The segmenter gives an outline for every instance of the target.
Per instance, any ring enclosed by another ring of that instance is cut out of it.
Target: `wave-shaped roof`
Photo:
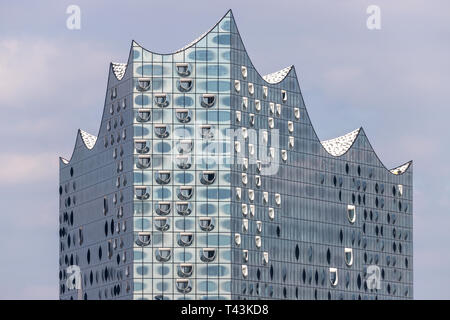
[[[342,136],[327,140],[323,141],[321,141],[321,143],[327,152],[334,156],[340,156],[346,153],[348,150],[353,144],[359,133],[361,128],[359,128]]]
[[[293,67],[292,65],[290,66],[280,70],[263,76],[263,79],[267,82],[273,84],[275,84],[281,82],[289,73]]]
[[[360,133],[363,132],[362,127],[337,138],[321,141],[320,142],[326,151],[330,154],[337,157],[344,155],[352,146]],[[255,67],[253,67],[258,75],[269,84],[276,84],[282,82],[291,72],[296,79],[295,69],[293,65],[292,65],[278,71],[262,76],[258,72]],[[213,27],[182,48],[170,54],[181,52],[194,45],[217,27],[225,17],[230,17],[238,36],[238,41],[240,41],[245,51],[245,48],[234,21],[235,20],[230,9]],[[76,139],[81,139],[84,145],[88,150],[93,149],[97,140],[97,137],[79,129],[79,135]],[[122,80],[126,73],[128,64],[113,62],[110,67],[113,75],[120,81]],[[402,174],[410,168],[412,162],[409,162],[393,169],[385,169],[389,172],[397,175]],[[129,60],[130,62],[132,50],[134,46],[142,47],[133,40],[130,52]],[[61,158],[63,163],[67,164],[71,161]],[[160,54],[151,51],[144,49],[155,54]],[[250,59],[249,60],[250,64],[253,66]],[[317,140],[319,140],[316,133]]]
[[[97,137],[80,129],[80,133],[82,140],[88,149],[92,149],[94,146],[97,140]]]
[[[394,168],[388,171],[396,175],[403,174],[410,166],[412,162],[410,161],[398,167]]]
[[[119,81],[122,79],[125,74],[126,69],[127,65],[128,64],[122,63],[118,63],[114,62],[110,64],[112,64],[112,68],[114,73],[116,77]]]

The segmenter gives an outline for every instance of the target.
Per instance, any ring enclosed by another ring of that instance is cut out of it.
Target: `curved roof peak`
[[[80,129],[80,135],[82,139],[83,142],[88,149],[92,149],[94,146],[97,140],[97,137],[84,131]]]
[[[293,65],[292,65],[277,71],[263,76],[263,78],[264,80],[269,83],[274,84],[281,82],[289,73],[293,67]]]
[[[342,136],[337,137],[329,140],[321,141],[321,143],[327,152],[334,156],[340,156],[346,153],[351,146],[352,146],[358,135],[361,129],[362,128],[359,128]]]
[[[113,62],[111,63],[113,72],[116,77],[119,81],[122,79],[125,74],[127,66],[127,64],[125,63],[121,63]]]
[[[410,166],[412,163],[412,161],[410,161],[398,167],[394,168],[388,171],[396,175],[404,174],[403,173],[407,171],[407,170]]]

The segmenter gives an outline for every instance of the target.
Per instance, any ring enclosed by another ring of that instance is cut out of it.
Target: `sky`
[[[414,293],[415,299],[450,299],[450,167],[446,160],[450,158],[450,40],[450,2],[445,0],[367,0],[226,1],[204,0],[180,1],[87,1],[65,0],[32,1],[0,1],[0,137],[0,238],[0,299],[58,299],[58,156],[71,157],[78,127],[95,135],[98,131],[104,102],[109,62],[126,62],[133,38],[146,48],[158,52],[171,52],[187,44],[214,25],[231,8],[240,32],[253,63],[261,74],[267,74],[294,63],[308,112],[319,137],[324,140],[344,134],[362,126],[383,163],[390,169],[412,159],[414,163]],[[81,30],[71,30],[66,27],[68,5],[79,5],[81,12]],[[366,27],[368,5],[377,5],[380,9],[381,29],[371,30]]]

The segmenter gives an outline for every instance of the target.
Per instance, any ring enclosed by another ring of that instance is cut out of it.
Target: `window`
[[[176,282],[176,287],[179,292],[185,294],[191,292],[192,288],[192,286],[189,279],[177,279]]]
[[[250,126],[254,126],[255,122],[255,115],[252,113],[250,113],[249,116],[249,122]]]
[[[179,233],[178,237],[178,241],[177,241],[179,246],[186,247],[191,245],[193,241],[193,234],[191,233]]]
[[[178,272],[177,272],[180,277],[189,277],[191,276],[193,272],[193,268],[192,264],[182,264],[178,265]]]
[[[242,230],[243,232],[247,232],[248,230],[248,219],[243,219],[242,222]]]
[[[242,257],[244,262],[248,262],[248,250],[242,250]]]
[[[136,88],[139,91],[146,91],[150,89],[151,85],[151,79],[149,78],[138,78]]]
[[[111,100],[115,99],[116,97],[117,99],[117,88],[112,88],[111,91]]]
[[[245,66],[241,66],[241,72],[243,79],[246,79],[247,77],[247,67]]]
[[[249,154],[250,155],[254,155],[255,151],[254,145],[252,144],[248,144]]]
[[[248,178],[246,173],[242,173],[242,182],[245,186],[248,182]]]
[[[262,231],[262,221],[256,221],[256,229],[258,233],[261,233]]]
[[[285,150],[281,150],[281,157],[283,161],[287,161],[287,151]]]
[[[160,231],[166,231],[168,230],[170,226],[168,222],[168,218],[164,217],[156,217],[153,219],[155,228]]]
[[[255,175],[255,185],[258,187],[260,187],[262,183],[261,177],[259,175]]]
[[[263,202],[264,204],[268,204],[268,192],[263,192]]]
[[[245,109],[249,108],[248,107],[248,98],[246,97],[242,97],[242,107]]]
[[[246,217],[248,214],[248,208],[247,204],[242,204],[241,206],[241,210],[244,217]]]
[[[177,81],[177,86],[179,90],[179,91],[183,92],[187,92],[191,90],[193,85],[193,81],[191,79],[185,78],[181,78],[181,79]]]
[[[216,249],[212,248],[203,248],[200,252],[200,257],[202,261],[207,263],[210,262],[214,261],[216,256]]]
[[[236,198],[237,200],[241,200],[242,193],[241,188],[236,188]]]
[[[294,129],[294,126],[292,121],[288,121],[288,129],[289,133],[293,133]]]
[[[155,174],[155,179],[158,184],[163,185],[167,184],[170,182],[171,178],[171,172],[169,171],[157,171]]]
[[[146,186],[136,186],[135,189],[135,194],[137,199],[141,200],[145,200],[149,198],[149,194]]]
[[[236,122],[241,122],[241,112],[240,111],[236,111]]]
[[[263,86],[263,97],[265,100],[268,96],[268,88],[267,86]]]
[[[281,90],[281,93],[282,101],[285,102],[287,101],[287,94],[286,90]]]
[[[338,282],[338,272],[337,268],[329,268],[329,276],[330,282],[332,286],[337,286]]]
[[[400,184],[396,187],[398,187],[398,192],[399,196],[402,196],[403,194],[403,185]]]
[[[238,246],[239,247],[241,243],[241,237],[239,233],[236,233],[234,237],[235,242],[236,246]]]
[[[354,205],[348,205],[347,208],[347,214],[349,222],[353,224],[356,220],[356,210]]]
[[[242,274],[244,278],[247,278],[248,276],[248,269],[247,265],[242,265],[241,270],[242,268]]]
[[[261,238],[261,236],[255,236],[255,245],[257,248],[261,248],[262,243]]]
[[[216,178],[216,173],[213,171],[203,171],[201,175],[200,174],[200,179],[201,183],[205,185],[209,185],[213,184]]]
[[[242,161],[243,159],[242,167],[244,171],[247,171],[248,169],[248,158],[243,158]]]
[[[176,208],[177,212],[179,215],[186,216],[190,214],[192,210],[191,207],[190,203],[186,202],[176,202]]]
[[[255,109],[256,111],[260,111],[261,109],[261,104],[260,100],[255,100]]]
[[[270,219],[270,220],[274,220],[274,210],[273,208],[269,208],[268,211],[268,215]]]
[[[269,157],[272,159],[276,158],[275,157],[275,149],[274,147],[270,147],[269,150]]]
[[[137,238],[135,242],[138,246],[142,247],[150,245],[151,241],[151,236],[150,232],[139,232],[137,236]]]
[[[213,94],[203,94],[201,100],[201,105],[205,108],[211,108],[215,103],[215,95]]]
[[[275,104],[272,102],[270,102],[269,105],[270,114],[274,114],[275,112]]]
[[[250,95],[253,95],[254,93],[254,87],[253,83],[248,83],[248,91]]]
[[[352,248],[345,248],[344,251],[345,257],[345,261],[347,265],[347,266],[351,266],[353,263],[353,253]]]
[[[189,109],[176,109],[176,116],[177,120],[181,123],[187,123],[191,121],[191,113]]]
[[[239,141],[235,141],[235,150],[238,154],[239,153],[241,152],[241,145]]]
[[[257,160],[256,163],[256,169],[258,173],[260,173],[262,169],[262,162],[259,160]]]
[[[171,211],[171,202],[160,201],[155,204],[155,211],[158,215],[163,216],[168,215]]]
[[[294,141],[295,141],[293,136],[289,136],[289,146],[292,150],[294,147]]]
[[[268,121],[269,128],[272,128],[270,129],[274,128],[274,120],[271,116],[270,118],[269,116]]]
[[[234,85],[234,87],[236,91],[237,92],[239,93],[241,88],[240,83],[240,81],[239,80],[235,80]]]
[[[167,138],[169,135],[169,127],[168,125],[160,124],[155,124],[154,127],[154,131],[157,137],[162,138]]]
[[[254,200],[254,196],[255,194],[253,189],[249,189],[248,192],[248,197],[251,202],[255,201]]]
[[[277,205],[281,205],[281,195],[278,193],[276,193],[275,196],[275,202]]]
[[[190,186],[180,186],[178,189],[177,195],[180,200],[187,200],[191,198],[193,194],[193,188]]]
[[[281,104],[276,104],[276,113],[279,117],[281,114]]]
[[[157,261],[162,262],[166,262],[170,260],[171,256],[171,249],[169,248],[157,248],[155,254]]]
[[[150,155],[138,155],[138,161],[136,166],[140,169],[145,169],[150,167],[151,163],[151,159]]]
[[[202,217],[200,218],[199,219],[199,226],[202,231],[204,231],[208,232],[213,230],[215,226],[214,223],[213,218],[209,217]]]
[[[191,72],[191,69],[189,64],[187,63],[176,63],[176,68],[178,75],[183,76],[189,76]]]
[[[252,217],[254,217],[255,213],[255,205],[250,205],[249,208],[249,212]]]
[[[301,119],[300,118],[300,109],[298,108],[294,108],[294,115],[297,120]]]
[[[159,107],[163,108],[168,106],[169,104],[169,102],[167,98],[167,94],[163,93],[155,93],[154,96],[154,100],[156,105]]]

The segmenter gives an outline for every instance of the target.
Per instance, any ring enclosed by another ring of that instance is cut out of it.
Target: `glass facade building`
[[[412,161],[391,170],[383,165],[372,148],[362,128],[340,137],[325,141],[319,141],[308,115],[293,66],[265,76],[258,74],[247,54],[230,10],[214,27],[190,44],[174,53],[160,54],[148,51],[133,40],[128,63],[111,63],[102,122],[97,136],[79,130],[71,160],[60,158],[60,231],[59,287],[61,299],[383,299],[413,299]],[[73,288],[74,281],[67,269],[74,266],[80,269],[79,287]]]

